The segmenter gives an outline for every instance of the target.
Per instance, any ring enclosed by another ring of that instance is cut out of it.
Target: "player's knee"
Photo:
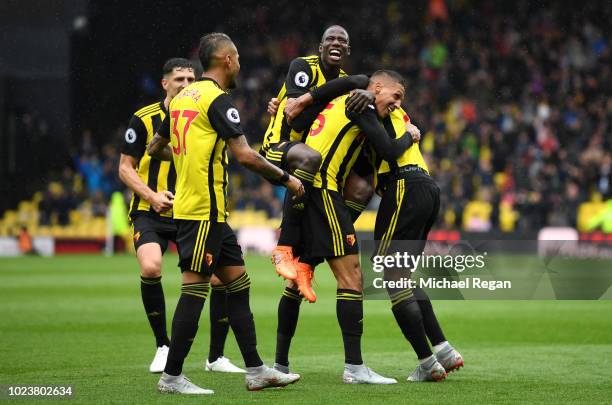
[[[223,287],[224,285],[224,284],[216,275],[212,275],[210,279],[211,286],[216,287]]]
[[[357,291],[362,291],[362,286],[361,273],[360,268],[358,262],[354,265],[349,266],[338,276],[338,288],[343,289],[349,289]]]
[[[246,292],[250,289],[251,281],[248,273],[244,272],[244,273],[234,280],[226,284],[227,293],[232,294]]]
[[[309,150],[305,149],[301,154],[296,168],[307,171],[311,173],[317,172],[322,162],[322,158],[320,154],[313,150]]]
[[[161,260],[157,260],[152,258],[148,258],[141,261],[141,276],[148,278],[155,278],[161,276]]]
[[[369,201],[373,194],[374,190],[372,186],[366,181],[360,181],[358,182],[351,183],[351,187],[345,189],[345,198],[352,201],[357,202],[365,203]]]
[[[188,271],[183,271],[182,274],[182,283],[185,284],[194,283],[209,282],[210,278],[209,276],[198,272]]]

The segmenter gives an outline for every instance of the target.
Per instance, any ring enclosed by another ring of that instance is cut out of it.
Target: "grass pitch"
[[[134,257],[69,256],[50,258],[0,259],[0,385],[74,385],[74,403],[250,403],[290,402],[295,403],[428,403],[606,403],[612,398],[612,301],[435,301],[434,306],[448,338],[465,358],[466,366],[442,383],[409,384],[404,380],[416,365],[416,357],[396,326],[388,303],[383,301],[365,301],[363,352],[366,364],[384,375],[396,377],[400,382],[393,386],[345,386],[341,381],[343,354],[340,333],[335,314],[335,282],[326,266],[317,270],[317,304],[302,303],[300,319],[290,358],[292,369],[302,374],[301,382],[286,388],[253,393],[245,391],[243,376],[203,372],[203,366],[208,350],[208,305],[204,310],[198,335],[185,365],[185,372],[195,383],[217,391],[213,397],[161,396],[155,389],[158,376],[147,372],[155,347],[140,299],[137,264]],[[275,274],[267,257],[248,256],[247,265],[252,281],[251,304],[255,316],[260,353],[267,364],[273,364],[276,326],[276,308],[284,284]],[[166,255],[164,263],[164,283],[169,323],[178,297],[180,282],[176,256]],[[230,333],[225,354],[238,365],[243,364],[234,339]]]

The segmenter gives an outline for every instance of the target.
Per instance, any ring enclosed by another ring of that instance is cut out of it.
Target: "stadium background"
[[[198,39],[204,32],[223,31],[231,35],[241,52],[240,87],[232,93],[253,148],[260,142],[267,124],[266,103],[277,92],[292,57],[314,53],[324,27],[335,22],[344,25],[350,33],[352,52],[345,69],[352,73],[369,73],[381,67],[396,69],[409,80],[405,107],[424,135],[420,146],[442,191],[442,211],[434,232],[439,238],[536,239],[543,228],[574,230],[580,239],[612,240],[612,97],[610,42],[611,2],[563,2],[436,0],[370,2],[354,1],[349,6],[316,1],[302,7],[290,1],[197,2],[193,1],[9,0],[0,3],[3,42],[0,55],[0,253],[19,255],[18,237],[26,232],[48,253],[93,252],[97,255],[0,259],[2,331],[2,383],[74,383],[83,401],[152,401],[153,377],[144,373],[150,341],[138,297],[135,259],[127,254],[100,261],[99,253],[109,246],[107,234],[115,228],[115,248],[129,247],[129,228],[107,219],[113,192],[118,208],[129,195],[117,177],[118,147],[131,114],[140,107],[161,98],[160,71],[164,60],[176,56],[196,57]],[[441,388],[409,387],[413,402],[447,400],[478,402],[547,401],[553,395],[561,402],[609,399],[611,374],[604,360],[612,355],[612,328],[608,302],[438,302],[442,320],[471,365]],[[307,308],[296,338],[295,364],[308,375],[292,400],[346,401],[353,392],[339,384],[334,365],[340,364],[340,344],[333,308],[333,282],[326,270],[318,274],[321,302]],[[278,224],[282,191],[231,163],[232,226],[254,232],[270,232]],[[366,302],[366,360],[397,376],[395,358],[401,358],[405,375],[414,361],[383,302]],[[272,357],[276,302],[282,286],[262,256],[247,256],[254,283],[254,308],[263,355]],[[404,385],[388,391],[358,387],[358,395],[365,401],[400,401],[406,394]],[[178,274],[173,273],[176,256],[165,257],[168,307],[173,309],[178,289]],[[202,322],[200,337],[187,366],[197,382],[205,379],[195,371],[205,350],[206,322]],[[373,225],[375,201],[358,225],[366,238]],[[241,388],[238,380],[208,375],[212,385]],[[134,383],[134,391],[108,393],[107,386]],[[270,393],[264,400],[286,400],[287,393]],[[232,342],[227,344],[230,357],[240,357]],[[233,400],[250,400],[241,390]]]
[[[407,110],[424,134],[421,147],[442,191],[442,211],[436,229],[514,233],[517,239],[528,238],[544,226],[575,226],[582,232],[612,230],[609,207],[604,203],[612,197],[612,112],[609,37],[604,36],[612,13],[609,2],[596,1],[581,5],[519,1],[513,3],[453,1],[441,9],[434,7],[445,2],[414,1],[407,7],[396,1],[372,5],[365,1],[346,8],[315,1],[307,10],[283,1],[268,5],[246,0],[227,10],[221,2],[195,3],[169,1],[159,8],[146,1],[80,1],[60,2],[30,1],[3,3],[2,18],[7,34],[2,59],[0,98],[3,148],[0,163],[2,190],[0,235],[15,235],[21,224],[27,225],[31,234],[73,238],[105,233],[102,221],[113,191],[126,191],[117,176],[118,146],[133,111],[160,98],[160,69],[165,59],[174,56],[196,57],[198,39],[204,31],[228,31],[239,46],[242,65],[239,87],[233,94],[249,138],[254,147],[261,141],[267,124],[266,101],[277,93],[291,58],[315,52],[323,27],[337,21],[348,27],[353,51],[345,70],[370,73],[381,66],[396,69],[408,78]],[[233,164],[230,170],[233,211],[246,210],[247,216],[236,215],[234,227],[252,223],[276,224],[283,192]],[[366,215],[359,227],[369,231],[374,216]]]

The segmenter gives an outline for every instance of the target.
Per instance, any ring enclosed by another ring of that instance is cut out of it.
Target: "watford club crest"
[[[134,237],[133,237],[135,242],[138,242],[141,236],[141,233],[140,232],[136,232],[134,235]]]
[[[209,253],[206,253],[206,262],[209,267],[212,265],[213,259],[213,255]]]
[[[350,234],[346,236],[347,242],[351,247],[355,244],[356,240],[356,239],[354,234]]]

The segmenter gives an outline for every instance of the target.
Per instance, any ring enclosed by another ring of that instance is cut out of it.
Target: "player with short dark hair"
[[[167,248],[170,240],[174,241],[176,237],[176,228],[172,219],[172,204],[176,175],[173,165],[169,162],[161,162],[150,157],[146,150],[146,145],[166,115],[168,103],[179,91],[195,80],[192,63],[184,58],[172,58],[165,62],[162,71],[163,76],[161,82],[165,95],[164,99],[139,109],[131,118],[122,144],[119,168],[119,177],[133,192],[128,213],[133,227],[135,249],[141,270],[141,296],[149,322],[155,336],[157,349],[156,354],[149,368],[150,372],[162,372],[165,365],[169,344],[166,325],[165,302],[161,279],[162,256]]]
[[[364,365],[361,353],[361,339],[363,328],[363,309],[361,273],[359,264],[358,245],[351,215],[341,195],[346,179],[367,140],[378,154],[387,159],[397,159],[412,143],[411,135],[407,131],[405,136],[391,140],[379,120],[389,115],[394,109],[399,107],[405,92],[403,81],[397,73],[389,71],[377,71],[371,77],[367,89],[376,95],[375,104],[371,105],[361,114],[347,110],[346,105],[349,93],[331,101],[319,115],[309,131],[306,144],[322,154],[322,164],[314,179],[304,219],[306,245],[305,254],[299,259],[302,265],[308,266],[320,259],[327,259],[337,281],[337,314],[343,338],[345,354],[344,382],[352,384],[368,383],[373,384],[393,384],[396,380],[380,376]]]
[[[417,142],[396,159],[379,160],[377,164],[377,190],[382,198],[376,218],[374,237],[378,244],[376,255],[393,255],[396,251],[406,252],[406,245],[400,246],[397,241],[408,244],[409,253],[418,255],[423,251],[428,233],[436,220],[440,205],[439,188],[429,174],[427,165],[421,153]],[[462,367],[464,362],[462,356],[448,342],[436,317],[430,300],[425,291],[418,287],[413,289],[407,288],[388,289],[392,306],[392,311],[399,327],[412,346],[419,360],[419,365],[409,377],[407,381],[440,381],[446,378],[447,373]],[[384,121],[385,128],[394,138],[400,136],[408,125],[412,125],[408,116],[403,109],[397,108]],[[396,280],[409,278],[412,273],[410,269],[401,269],[393,268],[385,271],[385,280]],[[429,347],[428,338],[436,355]]]
[[[181,91],[170,103],[169,119],[165,119],[149,146],[149,152],[154,155],[172,156],[177,172],[176,192],[173,209],[173,214],[177,227],[177,242],[183,283],[172,326],[172,338],[166,367],[158,383],[158,391],[165,393],[212,394],[211,390],[203,389],[192,383],[182,373],[183,364],[197,331],[200,314],[209,290],[210,277],[213,273],[227,286],[228,318],[247,368],[246,381],[247,389],[254,390],[287,385],[296,382],[301,377],[296,374],[285,374],[264,365],[257,351],[255,327],[249,303],[250,279],[245,270],[241,249],[233,231],[227,223],[227,148],[236,157],[239,163],[269,179],[283,184],[298,197],[304,193],[304,187],[297,178],[267,162],[260,154],[250,148],[240,124],[240,115],[226,91],[234,87],[240,67],[238,50],[228,35],[221,33],[203,35],[200,44],[201,61],[205,69],[200,80]]]

